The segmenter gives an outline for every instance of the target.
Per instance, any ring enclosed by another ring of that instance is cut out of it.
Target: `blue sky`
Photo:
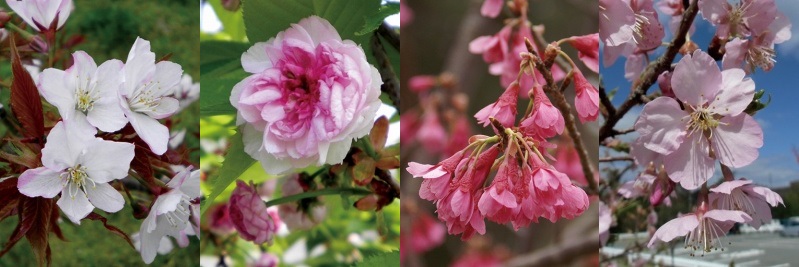
[[[757,90],[766,89],[766,93],[771,95],[772,100],[769,106],[754,116],[764,130],[764,145],[760,150],[760,157],[751,165],[733,170],[737,176],[742,176],[753,180],[757,183],[765,186],[782,187],[787,185],[792,181],[799,180],[799,164],[791,151],[794,146],[799,147],[799,121],[797,117],[799,113],[799,25],[795,25],[799,18],[799,1],[791,0],[776,0],[780,11],[786,14],[795,26],[791,28],[793,38],[787,42],[777,46],[777,63],[772,71],[765,73],[759,70],[750,77],[755,81]],[[628,94],[631,83],[624,78],[624,58],[614,63],[611,67],[600,69],[606,89],[619,88],[617,95],[612,101],[616,105],[620,104]],[[695,21],[696,31],[692,38],[702,49],[706,47],[716,30],[702,18],[700,13]],[[632,125],[640,111],[640,107],[632,110],[619,124],[616,129],[624,129]],[[649,92],[657,90],[656,84]],[[667,39],[671,39],[667,29]],[[720,172],[716,171],[716,177],[720,176]],[[661,20],[667,18],[661,14]],[[631,135],[625,139],[635,137]],[[666,21],[661,21],[666,25]]]

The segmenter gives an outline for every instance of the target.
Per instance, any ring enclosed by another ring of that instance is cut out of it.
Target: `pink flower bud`
[[[273,237],[277,230],[277,226],[268,212],[265,204],[258,194],[253,185],[248,185],[242,181],[238,180],[237,185],[231,196],[228,209],[231,221],[238,232],[243,239],[259,244],[268,243],[271,245]]]
[[[428,90],[433,87],[437,84],[437,78],[433,76],[427,75],[420,75],[411,77],[409,81],[410,89],[415,92],[423,92]]]

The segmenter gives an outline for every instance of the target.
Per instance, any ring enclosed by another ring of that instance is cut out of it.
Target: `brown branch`
[[[616,112],[616,110],[609,98],[607,94],[604,86],[600,80],[599,87],[599,94],[601,107],[603,108],[605,118],[612,117],[610,116],[615,116]]]
[[[383,37],[388,43],[398,51],[400,51],[400,36],[395,29],[391,28],[387,23],[383,22],[378,28],[376,31],[379,35]]]
[[[601,158],[600,157],[599,162],[606,162],[625,161],[633,161],[633,158],[629,156],[623,156],[619,157],[611,157]]]
[[[383,84],[381,86],[381,91],[387,94],[393,105],[399,113],[400,109],[400,95],[399,93],[400,87],[398,79],[389,60],[379,36],[375,33],[371,39],[372,54],[373,54],[378,64],[378,69],[383,80]]]
[[[620,105],[614,115],[607,117],[606,121],[599,130],[599,140],[603,140],[607,138],[615,135],[614,128],[621,118],[635,106],[642,103],[647,90],[654,84],[661,73],[669,69],[677,54],[686,41],[686,36],[698,12],[698,1],[694,1],[683,14],[682,20],[674,41],[669,44],[665,53],[655,61],[649,64],[638,80],[633,84],[633,89],[625,102]]]
[[[547,84],[544,86],[544,90],[550,94],[554,98],[552,102],[561,113],[563,115],[566,128],[569,135],[579,156],[583,171],[589,186],[592,192],[588,192],[594,194],[598,192],[598,186],[596,182],[592,165],[588,157],[588,153],[581,137],[580,133],[577,129],[575,119],[571,111],[572,110],[563,93],[555,88],[554,81],[550,70],[546,68],[546,67],[542,60],[537,56],[532,57],[535,62],[535,66],[542,74]]]
[[[598,233],[587,235],[589,238],[581,239],[573,239],[569,242],[543,250],[538,251],[533,253],[516,257],[507,262],[506,266],[512,267],[521,266],[562,266],[580,257],[576,256],[599,252],[600,242]]]

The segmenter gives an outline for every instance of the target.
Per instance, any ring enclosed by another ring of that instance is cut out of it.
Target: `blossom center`
[[[129,102],[131,110],[139,112],[156,111],[157,106],[160,104],[161,96],[156,96],[153,92],[149,87],[153,82],[148,82],[150,83],[143,84],[136,92],[133,97]]]
[[[190,214],[189,206],[191,201],[186,194],[182,194],[180,203],[177,206],[175,210],[171,211],[165,213],[164,216],[171,227],[181,229],[185,228],[189,218]]]
[[[644,41],[644,30],[650,23],[649,19],[645,16],[641,14],[635,14],[635,22],[632,27],[633,33],[634,33],[633,37],[633,41],[637,44],[638,44]]]
[[[76,104],[77,109],[85,113],[92,110],[95,102],[96,102],[96,98],[92,96],[88,90],[80,89],[78,89],[75,94]]]
[[[715,118],[713,114],[709,112],[709,110],[699,108],[691,114],[690,120],[688,124],[689,134],[693,133],[695,131],[707,132],[715,128],[720,124],[719,120]]]
[[[761,46],[754,46],[749,49],[745,59],[748,64],[753,68],[756,66],[764,70],[769,70],[773,67],[776,62],[775,58],[776,54],[774,49],[769,47]]]
[[[77,166],[68,168],[67,171],[61,174],[61,177],[64,182],[64,187],[69,186],[68,190],[70,198],[74,198],[82,188],[85,193],[86,191],[86,183],[91,182],[93,188],[96,187],[96,183],[88,176],[86,167],[79,164]]]
[[[685,240],[685,248],[690,248],[694,250],[702,250],[702,254],[710,252],[714,250],[724,250],[720,238],[725,232],[718,224],[711,220],[703,217],[703,214],[698,214],[699,220],[699,226],[690,232],[688,236]],[[695,256],[692,252],[691,256]]]
[[[744,18],[746,11],[750,5],[750,3],[744,3],[744,1],[740,1],[730,12],[729,18],[730,24],[730,36],[734,37],[739,35],[739,27],[744,24]]]

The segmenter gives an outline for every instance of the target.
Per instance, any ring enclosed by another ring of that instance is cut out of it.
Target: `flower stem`
[[[271,200],[266,202],[267,207],[298,201],[303,199],[316,197],[324,195],[339,195],[345,193],[352,195],[368,195],[374,192],[362,188],[342,187],[340,188],[329,188],[308,192],[287,196]]]

